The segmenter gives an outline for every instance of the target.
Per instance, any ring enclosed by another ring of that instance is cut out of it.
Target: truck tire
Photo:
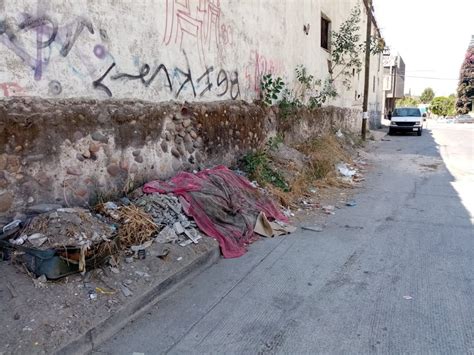
[[[422,129],[420,129],[419,131],[418,129],[417,136],[422,136]]]

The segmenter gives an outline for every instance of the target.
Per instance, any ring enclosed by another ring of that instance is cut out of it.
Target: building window
[[[376,77],[374,75],[373,77],[373,92],[375,92],[375,81]]]
[[[330,47],[330,20],[329,20],[325,17],[321,16],[321,47],[329,51]]]

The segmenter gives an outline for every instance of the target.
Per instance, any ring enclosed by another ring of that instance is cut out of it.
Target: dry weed
[[[134,205],[128,206],[121,206],[118,213],[119,213],[121,224],[118,233],[119,242],[122,248],[127,248],[133,245],[140,245],[147,241],[152,239],[153,235],[159,231],[160,227],[152,219],[149,215],[140,208]]]
[[[294,204],[297,200],[303,196],[309,196],[308,190],[312,187],[324,188],[327,187],[337,187],[346,188],[352,186],[348,183],[343,181],[339,178],[335,168],[336,164],[342,161],[348,162],[352,162],[350,149],[352,148],[346,142],[342,142],[333,135],[326,135],[319,138],[301,144],[293,147],[309,157],[309,162],[305,170],[299,174],[292,184],[290,192],[285,192],[277,188],[266,186],[270,193],[277,198],[281,205],[288,207]]]

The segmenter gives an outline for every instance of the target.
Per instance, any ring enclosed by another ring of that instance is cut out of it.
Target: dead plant
[[[155,234],[160,230],[160,226],[155,223],[149,215],[140,208],[134,205],[127,206],[121,206],[118,212],[120,217],[121,224],[118,231],[118,235],[120,246],[123,248],[127,248],[133,245],[140,245],[147,241],[152,239],[154,234]]]

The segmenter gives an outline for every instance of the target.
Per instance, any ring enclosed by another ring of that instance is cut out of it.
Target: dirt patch
[[[2,315],[1,325],[3,341],[0,345],[0,354],[21,354],[52,353],[71,341],[86,333],[90,329],[119,311],[157,284],[164,281],[211,249],[217,249],[217,243],[210,238],[204,238],[197,244],[182,247],[177,244],[169,244],[168,256],[160,257],[162,251],[159,244],[152,245],[145,260],[138,260],[128,263],[122,261],[115,267],[108,266],[88,272],[83,276],[79,274],[73,275],[56,282],[45,283],[32,279],[23,270],[4,262],[0,262],[0,272],[2,279],[0,286],[0,311]]]

